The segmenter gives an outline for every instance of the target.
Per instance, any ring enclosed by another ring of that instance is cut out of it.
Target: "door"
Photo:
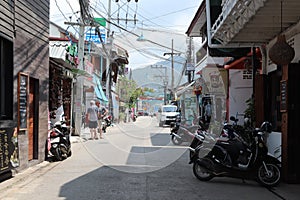
[[[28,100],[29,106],[29,117],[28,136],[28,161],[39,158],[38,157],[38,109],[38,88],[39,88],[38,84],[38,80],[33,78],[30,78],[29,89],[29,96]]]
[[[300,152],[300,145],[299,147],[300,141],[299,126],[300,104],[300,92],[299,88],[300,84],[299,76],[300,72],[300,63],[293,63],[288,66],[288,95],[287,99],[288,105],[288,133],[287,137],[288,143],[288,152],[287,150],[288,158],[288,162],[289,182],[300,183],[300,170],[299,172],[300,164],[300,158],[299,154],[294,152]]]

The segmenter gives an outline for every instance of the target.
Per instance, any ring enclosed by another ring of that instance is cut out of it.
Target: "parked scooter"
[[[110,126],[111,126],[112,120],[112,116],[110,115],[108,115],[104,117],[102,121],[102,130],[105,134],[106,132],[106,128]]]
[[[174,145],[179,145],[183,143],[184,142],[191,142],[193,139],[195,135],[195,132],[199,129],[203,129],[199,122],[199,125],[187,126],[182,124],[181,121],[181,115],[178,115],[177,114],[175,123],[172,122],[170,125],[171,129],[171,134],[170,132],[171,138],[171,140]]]
[[[50,152],[56,159],[56,160],[60,161],[69,157],[72,155],[70,137],[70,128],[66,126],[65,121],[60,121],[62,122],[57,122],[53,125],[54,124],[49,125],[51,126],[50,132],[49,134],[51,147],[50,148]]]
[[[268,150],[264,140],[264,134],[270,133],[272,128],[270,122],[264,122],[259,129],[253,129],[250,136],[251,140],[250,144],[246,142],[233,130],[231,130],[235,137],[231,138],[226,137],[218,140],[209,153],[202,158],[198,155],[205,145],[203,144],[206,139],[207,132],[202,132],[202,137],[195,137],[190,146],[190,164],[193,163],[193,173],[200,181],[208,181],[215,177],[225,176],[229,177],[247,179],[254,179],[263,185],[270,187],[275,186],[279,183],[281,175],[280,170],[281,164],[279,160],[269,154],[268,155]]]

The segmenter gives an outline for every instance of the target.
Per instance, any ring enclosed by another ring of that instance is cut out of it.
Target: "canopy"
[[[108,100],[102,89],[101,83],[99,79],[96,75],[93,75],[93,82],[95,83],[95,87],[94,90],[97,98],[101,101],[105,103],[109,101]]]

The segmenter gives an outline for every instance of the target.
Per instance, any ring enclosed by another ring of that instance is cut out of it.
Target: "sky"
[[[128,51],[129,55],[129,67],[132,69],[150,65],[168,58],[162,54],[171,52],[172,40],[174,52],[180,52],[184,54],[186,51],[186,32],[202,0],[186,0],[182,1],[166,0],[137,0],[139,2],[123,0],[111,0],[111,20],[114,24],[111,24],[111,31],[114,31],[114,43],[122,47]],[[80,8],[77,0],[50,0],[50,20],[62,27],[67,29],[75,34],[78,34],[78,27],[69,27],[63,23],[67,21],[75,22],[80,17],[78,12]],[[94,17],[102,17],[107,18],[109,5],[108,0],[90,0],[91,10]],[[145,42],[136,41],[139,35],[152,42]],[[195,46],[201,45],[195,40]]]

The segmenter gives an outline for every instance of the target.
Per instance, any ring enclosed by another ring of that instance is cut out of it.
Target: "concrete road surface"
[[[53,200],[57,199],[76,200],[94,200],[98,199],[109,200],[198,200],[231,200],[236,199],[251,200],[256,199],[272,200],[281,199],[296,200],[300,199],[300,185],[281,184],[277,187],[270,190],[263,187],[253,181],[247,181],[243,183],[241,179],[221,178],[215,178],[208,182],[202,182],[196,179],[192,172],[192,166],[188,164],[187,144],[179,146],[175,146],[170,142],[169,127],[159,127],[156,118],[146,117],[138,117],[136,122],[122,124],[108,128],[105,138],[100,140],[87,140],[90,135],[86,128],[80,138],[73,138],[72,150],[74,154],[69,158],[61,162],[44,162],[16,175],[11,179],[0,183],[0,200],[26,200],[30,199]]]

